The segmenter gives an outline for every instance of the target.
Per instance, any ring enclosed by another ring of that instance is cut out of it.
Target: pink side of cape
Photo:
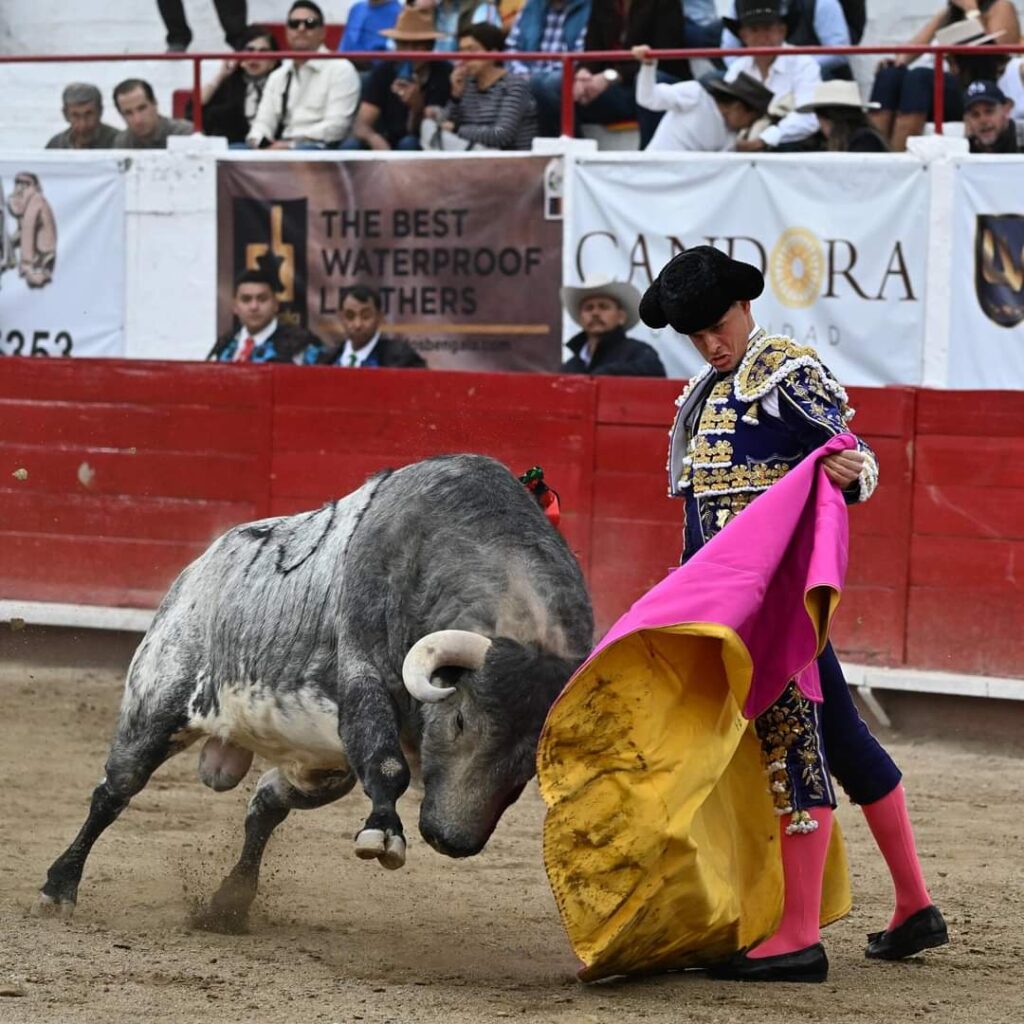
[[[779,698],[790,680],[796,678],[802,691],[813,700],[822,700],[816,664],[817,631],[806,610],[803,598],[810,589],[823,585],[840,592],[845,576],[848,554],[848,516],[841,490],[829,479],[820,464],[822,457],[857,446],[854,438],[845,432],[829,440],[760,496],[682,566],[674,570],[631,607],[611,628],[588,658],[588,663],[612,644],[632,633],[687,623],[715,623],[731,628],[745,644],[753,661],[753,676],[743,714],[749,719],[757,716]]]

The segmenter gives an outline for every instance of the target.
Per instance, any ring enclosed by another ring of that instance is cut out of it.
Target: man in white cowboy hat
[[[374,66],[367,80],[351,136],[343,145],[342,149],[421,150],[420,127],[427,111],[442,109],[449,101],[452,66],[448,61],[381,61]],[[380,35],[392,39],[400,50],[430,52],[445,35],[435,29],[432,11],[407,6],[401,11],[394,28],[380,30]]]
[[[878,109],[878,103],[863,102],[858,85],[854,81],[832,80],[821,83],[816,87],[811,101],[800,106],[798,111],[816,114],[828,151],[851,152],[888,152],[890,147],[868,120],[867,112]]]
[[[250,148],[292,149],[317,149],[334,148],[347,134],[359,102],[360,86],[359,75],[350,61],[343,59],[323,60],[305,59],[285,60],[268,78],[246,140]],[[329,52],[324,45],[325,25],[323,12],[314,0],[294,0],[289,9],[286,22],[287,50],[310,53]]]
[[[569,315],[583,329],[566,343],[572,355],[562,364],[562,372],[603,375],[665,377],[666,372],[656,351],[650,345],[627,336],[626,332],[638,322],[640,293],[628,282],[616,281],[604,275],[587,276],[582,286],[566,286],[561,289],[561,299]]]

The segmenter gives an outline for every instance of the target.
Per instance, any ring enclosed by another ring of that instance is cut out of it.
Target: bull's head
[[[408,693],[425,705],[420,749],[424,792],[420,816],[420,834],[438,851],[452,857],[472,856],[483,848],[505,809],[516,800],[534,773],[537,742],[547,711],[576,664],[506,638],[490,639],[479,634],[460,630],[445,630],[425,636],[410,649],[403,666],[403,676]]]

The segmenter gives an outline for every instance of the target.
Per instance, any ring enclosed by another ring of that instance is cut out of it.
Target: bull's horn
[[[469,631],[452,629],[437,631],[426,635],[414,644],[405,657],[403,665],[403,679],[407,690],[414,698],[423,702],[440,702],[455,692],[453,687],[435,687],[430,681],[433,674],[442,666],[455,666],[477,670],[483,665],[491,640],[483,635]]]

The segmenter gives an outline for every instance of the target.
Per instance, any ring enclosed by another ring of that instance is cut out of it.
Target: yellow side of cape
[[[546,869],[573,949],[583,963],[579,977],[587,981],[617,974],[644,973],[711,964],[772,934],[782,910],[782,876],[777,824],[753,727],[741,714],[752,673],[748,651],[736,634],[722,625],[695,623],[641,631],[610,645],[582,669],[551,711],[537,752],[540,790],[549,808],[543,833]],[[843,841],[835,824],[826,872],[821,922],[827,923],[849,912],[850,891]]]

